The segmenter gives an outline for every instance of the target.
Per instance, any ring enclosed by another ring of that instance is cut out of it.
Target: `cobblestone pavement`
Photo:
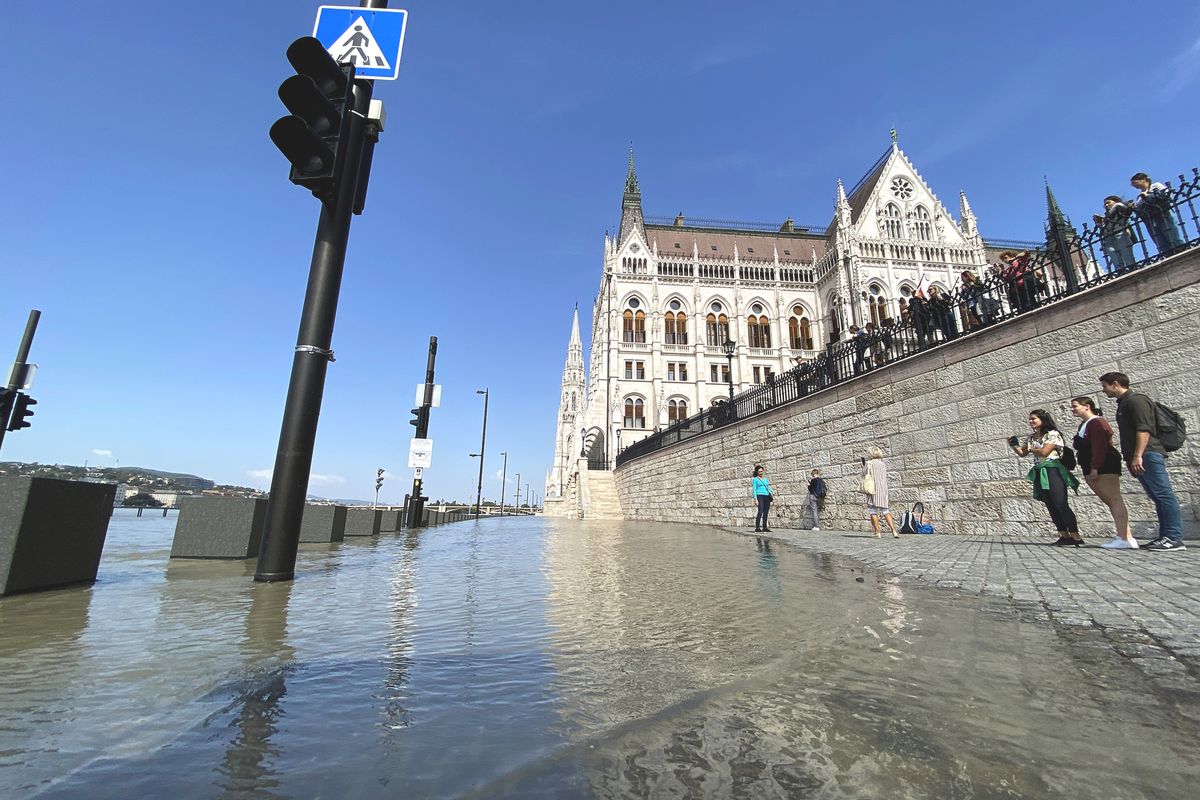
[[[1120,654],[1136,662],[1145,673],[1170,682],[1172,678],[1191,685],[1200,675],[1200,542],[1189,542],[1189,551],[1174,553],[1105,550],[1098,539],[1081,548],[1050,547],[1051,537],[1029,536],[910,535],[878,539],[861,532],[771,529],[770,538],[799,548],[847,556],[898,578],[979,595],[1008,598],[1032,618],[1057,625],[1098,629]],[[750,528],[724,528],[745,535],[755,535]]]

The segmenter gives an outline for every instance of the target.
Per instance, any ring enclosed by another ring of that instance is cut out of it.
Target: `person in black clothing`
[[[854,356],[853,371],[856,376],[869,367],[866,362],[866,355],[869,345],[868,338],[865,332],[859,329],[857,325],[850,325],[849,330],[854,347]]]
[[[923,289],[917,288],[910,299],[908,305],[909,313],[916,333],[917,349],[922,350],[927,348],[932,337],[933,314]]]
[[[826,482],[821,478],[819,469],[813,469],[807,489],[807,503],[811,516],[811,530],[819,532],[819,512],[826,495]]]
[[[937,329],[941,331],[944,341],[953,340],[958,334],[953,317],[953,310],[949,298],[936,286],[931,286],[929,290],[928,305]]]

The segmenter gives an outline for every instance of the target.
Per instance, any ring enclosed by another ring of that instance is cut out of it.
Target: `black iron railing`
[[[898,319],[882,320],[879,329],[827,345],[823,353],[744,392],[632,444],[617,455],[617,466],[643,455],[669,447],[706,432],[758,414],[932,348],[1108,282],[1200,244],[1200,169],[1194,168],[1190,177],[1181,174],[1163,207],[1144,202],[1125,220],[1084,226],[1079,234],[1066,230],[1051,230],[1045,247],[1017,252],[1006,263],[987,267],[973,283],[961,282],[947,295],[910,302]]]

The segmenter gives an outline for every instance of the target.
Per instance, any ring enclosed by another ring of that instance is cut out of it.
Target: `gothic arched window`
[[[747,319],[749,346],[757,348],[770,348],[771,342],[769,320],[765,314],[765,310],[761,304],[756,304],[750,309],[754,312]]]
[[[929,211],[923,205],[918,205],[913,214],[914,218],[913,227],[917,239],[925,241],[929,241],[933,239],[932,230],[932,225]]]
[[[623,341],[633,343],[645,343],[645,311],[626,309],[623,313]],[[630,302],[636,307],[636,298]]]
[[[672,399],[668,401],[668,422],[673,423],[682,421],[687,418],[687,401],[684,399]]]
[[[664,323],[665,343],[670,344],[687,345],[686,314],[682,311],[674,312],[669,310],[664,316]]]
[[[706,318],[706,341],[709,346],[721,346],[729,337],[729,330],[728,317],[724,314],[709,313]]]
[[[625,428],[645,428],[644,402],[641,398],[633,397],[629,397],[625,399],[624,408],[624,419],[623,424]]]
[[[896,204],[889,202],[886,205],[881,216],[882,232],[885,237],[892,238],[903,238],[903,227],[901,213],[899,208]]]
[[[789,345],[792,350],[812,350],[813,346],[811,323],[802,306],[796,305],[792,310],[792,315],[789,319]]]
[[[883,320],[889,318],[888,307],[888,302],[882,286],[877,283],[873,283],[869,286],[867,300],[870,319],[878,327],[882,326]]]

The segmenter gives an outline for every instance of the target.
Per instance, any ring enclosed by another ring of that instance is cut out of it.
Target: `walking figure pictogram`
[[[338,63],[348,63],[359,67],[390,68],[388,61],[373,36],[364,19],[360,16],[345,31],[328,50]]]

